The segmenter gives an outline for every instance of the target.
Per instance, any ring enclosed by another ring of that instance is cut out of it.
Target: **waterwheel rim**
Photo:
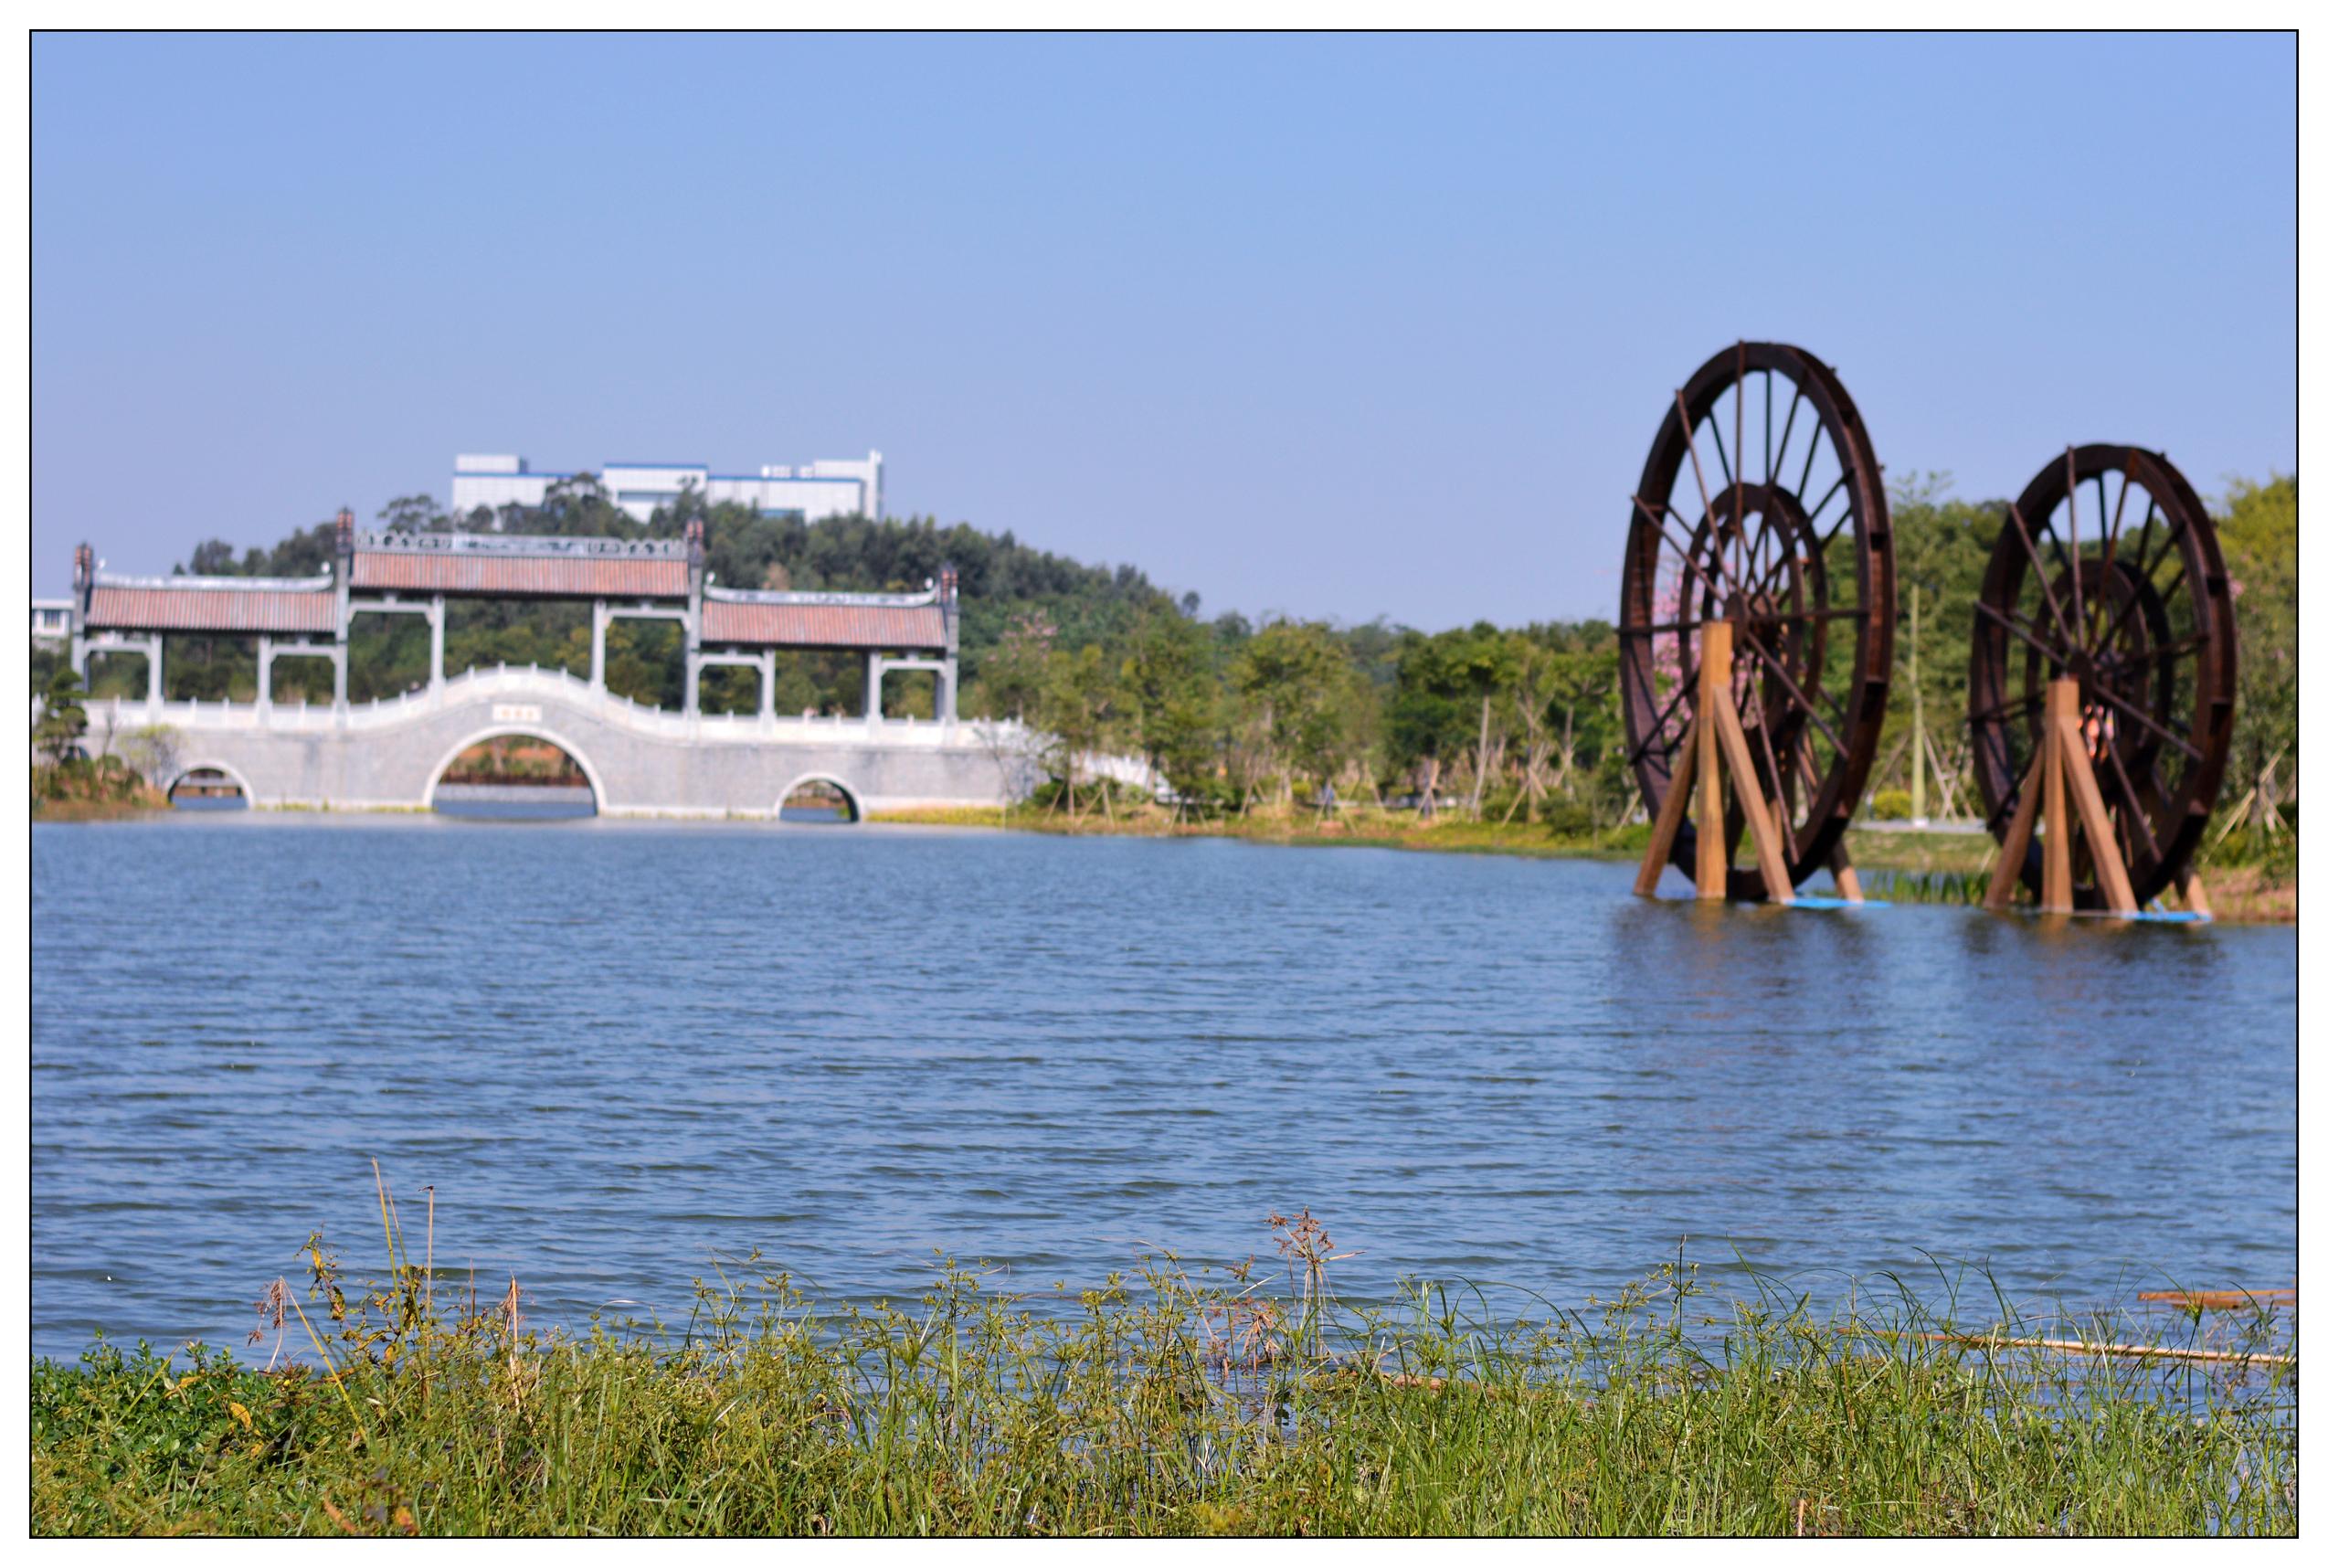
[[[2043,467],[2007,512],[1985,573],[1973,626],[1968,716],[1976,782],[1991,832],[2002,841],[2037,747],[2045,684],[2065,674],[2079,679],[2081,729],[2138,904],[2148,904],[2185,874],[2206,830],[2228,761],[2237,688],[2237,632],[2230,582],[2213,523],[2197,493],[2163,454],[2131,446],[2099,443],[2068,449]],[[2077,907],[2100,908],[2106,903],[2089,855],[2080,851],[2072,867]],[[2020,867],[1999,867],[2035,893],[2042,887],[2042,845],[2032,842]]]
[[[1733,622],[1733,697],[1746,728],[1762,792],[1779,823],[1789,880],[1798,886],[1838,848],[1875,762],[1890,683],[1895,612],[1891,528],[1879,466],[1857,409],[1832,368],[1797,346],[1744,342],[1710,357],[1669,402],[1631,502],[1619,620],[1620,673],[1629,763],[1651,816],[1663,805],[1680,742],[1696,718],[1698,646],[1707,620]],[[1747,901],[1769,895],[1758,866],[1738,863],[1743,817],[1733,803],[1725,825],[1730,896]],[[1694,874],[1698,829],[1694,803],[1672,846],[1670,863]]]

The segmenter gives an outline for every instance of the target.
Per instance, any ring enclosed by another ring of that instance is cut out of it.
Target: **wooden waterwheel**
[[[2024,885],[2048,908],[2135,912],[2173,885],[2198,912],[2206,902],[2189,870],[2214,806],[2229,754],[2237,683],[2237,637],[2231,588],[2214,526],[2196,492],[2163,454],[2124,445],[2095,444],[2070,449],[2039,471],[2007,514],[1984,578],[1973,630],[1968,713],[1975,775],[1991,830],[2002,845],[1989,901],[2001,906]]]
[[[1701,897],[1785,900],[1817,867],[1833,865],[1847,895],[1857,890],[1841,857],[1844,833],[1874,763],[1890,682],[1895,606],[1890,525],[1880,471],[1861,418],[1833,369],[1798,347],[1744,342],[1715,355],[1677,392],[1653,443],[1631,506],[1620,603],[1620,674],[1630,766],[1657,826],[1639,886],[1649,893],[1668,860],[1695,879]],[[1752,864],[1738,863],[1742,839],[1759,819]]]

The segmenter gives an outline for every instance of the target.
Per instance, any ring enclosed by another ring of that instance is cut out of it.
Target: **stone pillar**
[[[149,676],[148,684],[148,703],[150,706],[158,706],[163,700],[164,636],[156,632],[148,639]]]
[[[445,600],[441,594],[432,598],[429,612],[431,637],[429,686],[432,691],[440,688],[444,683]]]
[[[694,716],[700,711],[700,677],[702,666],[700,652],[693,646],[691,639],[686,653],[686,659],[683,712],[689,716]]]
[[[353,511],[344,507],[336,514],[334,536],[336,565],[334,588],[336,616],[334,637],[334,712],[344,712],[347,701],[347,654],[352,626],[353,559],[355,548]]]
[[[271,665],[275,655],[271,638],[262,635],[258,638],[258,672],[257,704],[262,709],[271,706]]]
[[[935,706],[938,722],[950,725],[957,721],[958,660],[949,655],[944,662],[942,671],[937,677]]]
[[[605,685],[605,650],[607,630],[610,618],[606,601],[599,599],[593,602],[589,683],[594,690],[603,692]]]
[[[87,641],[87,621],[93,590],[94,559],[92,547],[85,542],[76,546],[73,558],[73,599],[69,620],[71,634],[69,655],[72,668],[86,687],[90,651]]]
[[[863,713],[867,724],[878,724],[882,717],[881,692],[887,662],[879,653],[867,653]]]
[[[759,716],[764,722],[772,720],[774,713],[775,652],[768,649],[758,656],[757,663],[760,673],[760,688]]]

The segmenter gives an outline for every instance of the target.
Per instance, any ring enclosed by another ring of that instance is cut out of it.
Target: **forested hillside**
[[[1616,698],[1615,635],[1605,620],[1470,627],[1430,635],[1395,625],[1203,616],[1195,593],[1174,599],[1135,567],[1090,567],[963,524],[846,518],[809,524],[684,497],[643,525],[628,517],[587,474],[554,489],[544,505],[464,517],[462,528],[581,535],[675,537],[692,516],[708,523],[708,569],[718,583],[746,588],[914,591],[950,561],[962,578],[964,713],[1024,717],[1075,749],[1147,755],[1189,794],[1233,810],[1307,796],[1331,779],[1344,797],[1418,793],[1493,817],[1522,816],[1586,830],[1615,823],[1635,806]],[[1903,814],[1912,764],[1914,695],[1922,695],[1931,814],[1971,815],[1963,719],[1973,606],[2005,506],[1952,497],[1946,477],[1907,474],[1892,486],[1900,618],[1892,705],[1868,811]],[[2232,483],[2217,510],[2238,593],[2243,651],[2238,747],[2222,804],[2291,814],[2296,773],[2295,480]],[[457,603],[449,612],[448,671],[499,662],[587,671],[588,617],[583,606]],[[674,626],[619,621],[609,634],[608,684],[640,701],[679,706],[683,663]],[[428,634],[414,617],[359,619],[350,684],[358,702],[424,683]],[[243,640],[174,638],[165,671],[173,697],[249,698],[255,687],[255,652]],[[332,550],[328,521],[261,549],[206,541],[180,569],[206,574],[299,575],[321,571]],[[856,712],[862,673],[853,656],[779,657],[778,711]],[[706,675],[706,709],[748,712],[757,701],[750,672],[725,669]],[[426,495],[393,501],[376,521],[391,529],[447,530],[455,525]],[[328,698],[328,668],[279,663],[279,697]],[[128,657],[95,675],[94,692],[143,691],[139,660]],[[892,713],[929,713],[927,678],[893,683]],[[36,683],[54,659],[36,658]]]

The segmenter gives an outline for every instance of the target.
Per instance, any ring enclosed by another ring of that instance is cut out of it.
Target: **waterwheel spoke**
[[[2137,654],[2129,656],[2118,666],[2122,671],[2132,669],[2165,658],[2177,656],[2185,652],[2195,652],[2211,641],[2210,635],[2203,632],[2195,632],[2169,642],[2155,645]]]
[[[1811,487],[1811,465],[1819,461],[1819,438],[1826,434],[1826,415],[1821,414],[1818,418],[1818,422],[1811,427],[1811,444],[1803,449],[1803,471],[1794,477],[1794,493],[1799,495]],[[1827,444],[1833,446],[1831,440]]]
[[[1802,385],[1790,379],[1794,388],[1789,409],[1774,459],[1766,468],[1765,476],[1766,482],[1775,483],[1777,475],[1783,464],[1791,439],[1791,432],[1804,396]]]
[[[1744,550],[1744,466],[1743,419],[1746,376],[1744,342],[1741,340],[1737,348],[1737,370],[1733,385],[1733,437],[1740,452],[1738,462],[1738,475],[1732,485],[1734,500],[1735,526],[1739,535],[1741,556]]]
[[[2000,611],[1984,600],[1976,603],[1976,610],[1991,619],[2056,665],[2066,666],[2074,659],[2074,650],[2067,650],[2046,643],[2036,630],[2007,612]]]
[[[2008,506],[2008,516],[2013,524],[2031,569],[2035,571],[2050,615],[2055,624],[2066,630],[2069,623],[2063,614],[2050,579],[2038,560],[2032,538],[2016,503]],[[1984,600],[1979,608],[1989,609]]]
[[[2043,700],[2041,696],[2027,696],[1981,708],[1974,708],[1968,715],[1968,720],[1975,726],[1984,719],[1994,718],[2002,719],[2009,715],[2028,711]]]
[[[1772,471],[1772,417],[1774,402],[1774,390],[1772,372],[1766,369],[1763,373],[1765,397],[1763,482],[1768,486]]]
[[[2128,497],[2132,487],[2132,480],[2130,472],[2122,471],[2120,495],[2117,508],[2105,535],[2100,570],[2102,591],[2108,594],[2118,540]],[[2105,471],[2096,475],[2098,496],[2098,514],[2106,505]]]
[[[1726,489],[1734,487],[1739,482],[1732,472],[1726,448],[1720,437],[1718,401],[1709,410],[1706,421],[1718,455],[1718,467]]]
[[[2067,501],[2069,525],[2069,568],[2073,610],[2076,616],[2076,631],[2082,647],[2087,628],[2084,611],[2078,533],[2077,482],[2074,463],[2074,448],[2065,450],[2064,463],[2067,479]]]
[[[1672,549],[1686,567],[1694,574],[1709,577],[1721,577],[1726,585],[1729,580],[1718,557],[1700,558],[1691,550],[1675,540],[1667,531],[1665,520],[1650,504],[1637,495],[1632,498],[1635,504],[1657,530],[1660,541]]]
[[[1677,388],[1675,396],[1686,445],[1701,499],[1701,514],[1710,515],[1712,512],[1711,497],[1708,490],[1699,456],[1695,446],[1692,423],[1682,390]]]
[[[2204,754],[2180,732],[2171,726],[2171,721],[2164,724],[2145,711],[2125,701],[2105,689],[2096,687],[2092,694],[2142,725],[2196,760],[2203,758]]]
[[[1847,750],[1839,736],[1818,713],[1816,706],[1787,673],[1783,664],[1742,625],[1736,629],[1735,635],[1756,658],[1759,664],[1775,677],[1813,724],[1816,726],[1839,753]]]
[[[1667,724],[1680,705],[1690,694],[1690,683],[1685,680],[1677,685],[1672,698],[1659,714],[1641,743],[1633,749],[1628,758],[1628,765],[1637,765],[1646,755],[1651,747],[1665,739]],[[1669,745],[1665,749],[1669,753],[1672,748]]]
[[[2119,817],[2139,827],[2150,863],[2157,863],[2162,857],[2161,851],[2142,803],[2141,797],[2126,769],[2121,748],[2113,745],[2107,748],[2111,768],[2123,791]]]

